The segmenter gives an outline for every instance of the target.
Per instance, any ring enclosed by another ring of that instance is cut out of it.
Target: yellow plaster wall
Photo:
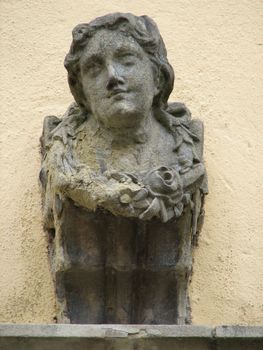
[[[148,14],[156,21],[163,36],[176,76],[175,87],[171,100],[184,101],[192,111],[194,116],[203,118],[206,128],[205,155],[209,178],[210,193],[206,202],[206,220],[195,256],[193,280],[191,286],[191,299],[194,324],[247,324],[254,325],[263,323],[263,150],[262,142],[263,136],[263,4],[261,0],[224,0],[220,1],[204,0],[112,0],[108,1],[74,0],[0,0],[0,87],[1,101],[0,156],[1,212],[0,223],[0,322],[53,322],[54,310],[54,292],[48,264],[45,236],[42,230],[38,175],[40,164],[39,141],[44,115],[63,113],[72,100],[66,81],[66,72],[62,65],[71,41],[71,30],[76,24],[89,21],[97,16],[116,11],[131,12],[139,15]]]

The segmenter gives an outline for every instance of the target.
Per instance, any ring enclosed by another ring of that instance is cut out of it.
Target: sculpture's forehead
[[[143,53],[144,51],[141,47],[133,37],[123,32],[116,30],[109,30],[101,29],[96,32],[91,38],[88,43],[84,52],[84,56],[98,55],[99,54],[107,55],[119,50],[121,47],[127,50],[136,51],[139,53]]]

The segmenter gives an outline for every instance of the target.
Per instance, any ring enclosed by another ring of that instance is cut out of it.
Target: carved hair
[[[77,25],[73,30],[72,34],[73,38],[69,53],[66,55],[64,65],[68,72],[68,80],[71,92],[81,109],[89,110],[82,86],[79,62],[85,48],[88,44],[91,37],[100,29],[116,30],[127,33],[135,39],[148,55],[153,65],[156,76],[155,82],[158,86],[160,91],[153,101],[153,107],[166,108],[169,96],[173,88],[174,78],[174,73],[172,68],[168,61],[166,49],[157,27],[153,20],[146,16],[142,16],[138,17],[131,14],[113,13],[96,19],[90,23]]]

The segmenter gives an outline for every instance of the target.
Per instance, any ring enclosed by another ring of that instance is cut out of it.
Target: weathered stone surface
[[[263,345],[263,327],[248,327],[228,326],[226,331],[225,327],[218,327],[214,328],[202,326],[133,325],[28,325],[2,324],[0,327],[0,346],[2,350],[45,350],[49,349],[56,350],[132,350],[210,350],[218,349],[223,350],[261,350]]]
[[[263,334],[263,326],[219,326],[214,330],[216,330],[216,334],[215,334],[217,338],[252,338],[250,339],[262,338]]]
[[[129,14],[115,13],[98,18],[88,24],[81,24],[74,28],[72,45],[65,61],[69,85],[75,101],[61,119],[51,115],[45,119],[42,140],[43,161],[40,176],[43,187],[43,206],[45,227],[49,233],[51,262],[57,293],[57,317],[60,323],[184,324],[191,322],[187,288],[192,269],[192,248],[202,227],[204,195],[208,192],[203,157],[203,126],[201,121],[191,119],[191,112],[181,103],[167,103],[173,87],[174,73],[168,61],[165,47],[156,24],[146,16],[139,17]]]

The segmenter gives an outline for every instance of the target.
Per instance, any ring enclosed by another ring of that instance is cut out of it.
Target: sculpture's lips
[[[127,90],[119,88],[117,88],[112,90],[108,93],[107,97],[110,98],[110,97],[118,95],[123,93],[127,93]]]

